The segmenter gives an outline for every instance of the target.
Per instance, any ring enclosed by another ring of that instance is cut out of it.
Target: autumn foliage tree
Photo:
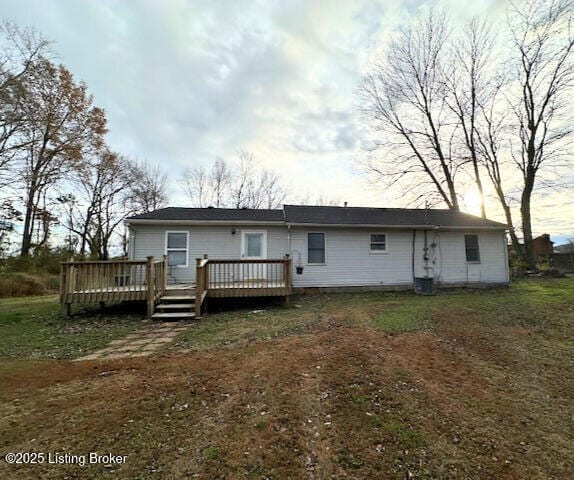
[[[58,181],[89,153],[103,148],[106,129],[106,118],[103,110],[93,105],[93,98],[88,94],[86,85],[75,81],[70,71],[62,65],[55,65],[46,59],[42,59],[34,65],[25,82],[26,98],[24,109],[27,120],[19,136],[26,147],[20,152],[19,165],[19,178],[22,185],[24,209],[24,221],[22,237],[21,255],[26,257],[30,252],[34,228],[35,214],[44,193]]]

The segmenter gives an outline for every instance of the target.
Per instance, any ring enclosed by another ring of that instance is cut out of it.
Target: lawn
[[[60,314],[57,296],[48,296],[5,298],[0,298],[0,357],[70,359],[77,358],[104,346],[110,341],[122,337],[139,327],[145,314],[139,305],[135,310],[133,305],[117,305],[102,311],[95,307],[79,309],[74,316],[68,317]]]
[[[124,465],[0,465],[0,478],[111,478],[142,479],[213,478],[494,479],[555,479],[573,478],[572,447],[574,443],[574,278],[563,280],[531,280],[518,283],[507,289],[445,292],[433,297],[419,297],[406,293],[320,295],[294,298],[290,305],[259,306],[215,313],[192,325],[158,356],[99,362],[71,362],[62,359],[74,357],[137,327],[141,315],[128,319],[116,312],[62,319],[50,303],[40,299],[10,307],[0,302],[0,352],[3,356],[0,371],[0,456],[8,452],[55,452],[83,455],[94,452],[128,456]]]

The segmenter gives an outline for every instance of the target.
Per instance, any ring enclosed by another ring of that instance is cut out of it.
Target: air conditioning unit
[[[415,277],[415,293],[423,295],[434,295],[434,279],[431,277]]]

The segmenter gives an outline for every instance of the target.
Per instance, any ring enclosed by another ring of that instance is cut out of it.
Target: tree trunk
[[[522,225],[524,241],[524,257],[527,263],[527,267],[533,271],[536,267],[536,260],[533,248],[533,243],[531,217],[531,197],[534,185],[534,173],[529,170],[525,176],[525,184],[521,199],[521,207]]]
[[[23,231],[22,236],[21,257],[25,257],[29,256],[30,251],[32,243],[32,235],[34,223],[34,212],[35,202],[34,198],[36,193],[36,189],[35,186],[31,186],[28,193],[28,197],[26,203],[26,211]]]

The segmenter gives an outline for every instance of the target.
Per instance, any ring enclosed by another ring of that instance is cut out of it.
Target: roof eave
[[[285,222],[281,220],[277,221],[255,220],[174,220],[152,219],[131,219],[129,218],[124,220],[125,225],[274,225],[285,225]]]
[[[325,227],[348,228],[374,228],[397,229],[431,229],[454,230],[507,230],[510,228],[505,225],[479,226],[456,226],[434,225],[408,225],[370,224],[343,224],[321,223],[309,223],[287,222],[287,226],[300,227]]]

